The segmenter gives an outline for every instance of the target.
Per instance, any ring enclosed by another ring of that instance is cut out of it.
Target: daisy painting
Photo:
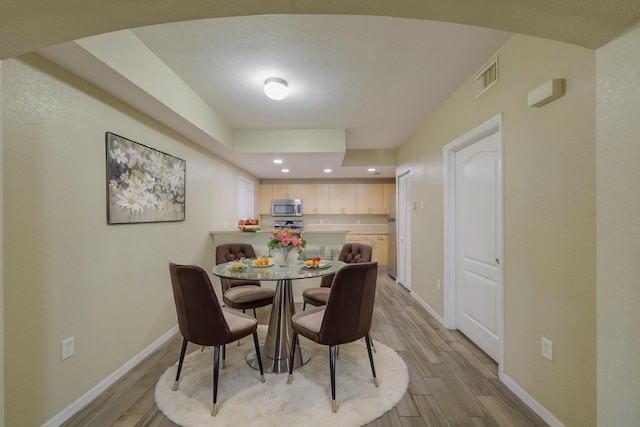
[[[106,132],[107,183],[107,218],[109,224],[139,223],[148,222],[181,221],[185,220],[185,187],[186,161],[112,133]]]

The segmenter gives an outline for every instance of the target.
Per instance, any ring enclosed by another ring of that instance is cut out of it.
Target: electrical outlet
[[[74,354],[74,337],[70,337],[62,341],[62,350],[61,354],[62,360],[64,360],[70,357]]]
[[[542,338],[542,356],[548,359],[548,360],[553,361],[553,342],[543,337]]]
[[[440,290],[441,288],[441,284],[440,279],[437,279],[437,290]]]

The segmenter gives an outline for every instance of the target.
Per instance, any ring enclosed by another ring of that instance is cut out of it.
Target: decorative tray
[[[320,270],[329,268],[332,266],[332,262],[326,260],[322,260],[318,266],[303,266],[302,268],[306,270]]]
[[[252,265],[253,268],[265,268],[272,267],[275,265],[272,263],[270,263],[266,265]]]

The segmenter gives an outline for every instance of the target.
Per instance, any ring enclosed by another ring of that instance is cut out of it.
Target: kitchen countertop
[[[384,224],[309,224],[304,226],[303,233],[306,234],[328,234],[335,233],[358,234],[388,234],[388,226],[385,222]],[[210,232],[210,234],[260,234],[271,233],[275,230],[270,227],[254,232],[243,232],[237,229],[215,230]]]
[[[244,232],[239,230],[228,229],[226,230],[218,230],[210,231],[210,234],[266,234],[264,233],[271,234],[275,229],[263,229],[258,231],[252,232]],[[349,233],[349,229],[339,229],[317,230],[311,230],[303,229],[303,234],[321,234],[344,233]]]

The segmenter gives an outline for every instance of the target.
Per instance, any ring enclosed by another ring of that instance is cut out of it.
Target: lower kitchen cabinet
[[[373,250],[372,255],[372,261],[378,261],[378,266],[384,266],[388,265],[388,234],[347,234],[346,238],[346,242],[356,242],[371,245]]]

